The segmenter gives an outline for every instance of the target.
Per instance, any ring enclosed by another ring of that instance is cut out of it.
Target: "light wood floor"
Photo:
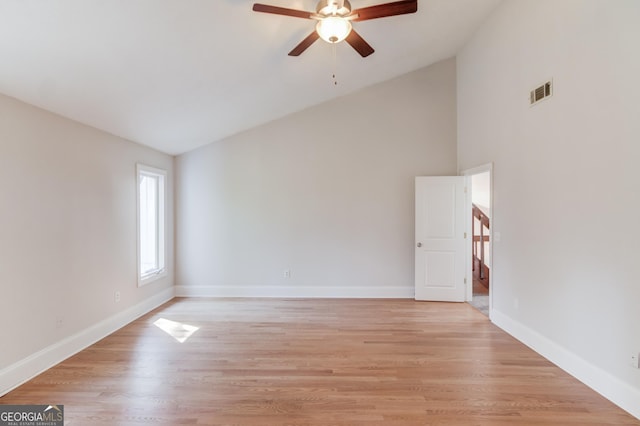
[[[67,425],[345,425],[457,425],[640,425],[638,421],[492,325],[488,319],[467,304],[426,303],[407,300],[360,300],[176,299],[44,373],[0,399],[0,404],[64,404]],[[153,324],[159,318],[199,327],[183,344]]]

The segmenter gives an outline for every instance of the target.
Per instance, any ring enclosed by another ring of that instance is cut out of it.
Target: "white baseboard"
[[[491,320],[499,327],[562,369],[640,420],[640,391],[603,370],[593,365],[537,332],[497,310],[493,309],[491,313]]]
[[[414,287],[316,287],[272,286],[176,286],[176,297],[262,297],[285,298],[409,298],[414,299]]]
[[[98,341],[159,306],[174,298],[174,287],[171,287],[152,297],[124,311],[118,313],[90,327],[64,339],[35,353],[20,361],[0,370],[0,396],[5,394],[50,368]]]

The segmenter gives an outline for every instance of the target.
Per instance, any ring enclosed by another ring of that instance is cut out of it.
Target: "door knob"
[[[417,245],[417,247],[422,247],[422,243],[420,242],[418,242]]]

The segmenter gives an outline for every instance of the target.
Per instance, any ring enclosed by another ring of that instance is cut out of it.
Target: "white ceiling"
[[[336,46],[335,65],[333,47],[320,39],[298,58],[286,54],[314,29],[314,21],[253,12],[251,0],[0,0],[0,92],[80,122],[171,154],[179,154],[302,109],[411,71],[455,55],[500,0],[419,0],[417,13],[354,23],[354,27],[377,51],[363,60],[346,42]],[[260,0],[266,4],[313,11],[317,0]],[[388,2],[384,0],[351,0],[352,6],[357,8]],[[334,66],[337,71],[338,85],[331,83]]]

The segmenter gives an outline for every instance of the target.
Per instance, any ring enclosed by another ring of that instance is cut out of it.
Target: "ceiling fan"
[[[353,28],[351,22],[355,22],[417,12],[417,0],[404,0],[361,8],[353,10],[348,0],[319,0],[315,12],[311,12],[256,3],[252,6],[254,11],[288,16],[300,18],[317,20],[316,29],[293,49],[289,52],[288,56],[298,56],[302,53],[319,38],[333,44],[345,41],[353,47],[363,58],[372,54],[374,50]]]

